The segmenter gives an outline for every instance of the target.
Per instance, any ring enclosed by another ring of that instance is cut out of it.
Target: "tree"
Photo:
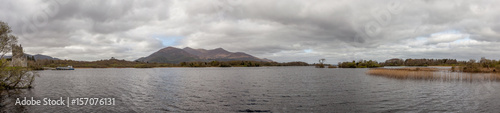
[[[3,59],[5,55],[6,54],[12,50],[12,46],[13,44],[17,44],[17,37],[14,37],[16,36],[9,34],[12,32],[10,28],[7,23],[0,21],[0,55],[1,53],[0,59]]]
[[[385,63],[386,66],[403,66],[404,65],[404,61],[401,59],[397,58],[393,58],[393,59],[386,60]]]
[[[319,62],[321,64],[323,64],[325,60],[326,59],[320,59]]]
[[[5,59],[4,58],[5,54],[12,51],[12,47],[17,45],[17,37],[14,37],[16,36],[9,34],[12,32],[10,28],[7,23],[0,21],[0,89],[6,89],[27,88],[31,88],[31,85],[33,82],[36,74],[31,71],[27,68],[21,67],[11,67],[9,66],[9,62]]]
[[[323,59],[319,59],[319,64],[316,64],[316,68],[324,68],[324,64],[323,64],[325,60],[324,57]]]

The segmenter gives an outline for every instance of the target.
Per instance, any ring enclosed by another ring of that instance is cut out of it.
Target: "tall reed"
[[[399,79],[412,79],[433,80],[451,80],[472,81],[476,81],[489,80],[500,81],[500,74],[498,73],[478,73],[456,72],[452,72],[452,71],[448,69],[426,68],[399,68],[395,69],[381,68],[377,68],[375,69],[370,69],[367,73],[367,74],[376,76],[380,76]]]
[[[435,77],[433,74],[434,70],[432,69],[427,69],[415,68],[409,69],[411,68],[396,69],[392,69],[378,68],[376,69],[370,69],[367,73],[371,75],[382,76],[399,79],[434,79]]]

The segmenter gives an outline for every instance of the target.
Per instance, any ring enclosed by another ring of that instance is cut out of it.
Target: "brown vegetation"
[[[498,73],[478,73],[458,72],[454,72],[447,70],[449,69],[427,68],[397,68],[393,69],[385,68],[377,68],[375,69],[371,69],[366,73],[368,74],[376,76],[380,76],[393,78],[400,79],[413,79],[434,80],[462,80],[466,81],[481,80],[500,80],[500,74]]]
[[[370,69],[367,73],[371,75],[382,76],[393,78],[402,79],[434,79],[435,76],[434,76],[433,72],[438,70],[435,68],[401,68],[395,69],[381,68],[378,68],[374,69]]]
[[[498,73],[500,69],[500,61],[492,60],[487,59],[483,57],[479,62],[475,62],[475,60],[472,60],[468,62],[461,66],[453,66],[451,70],[454,71],[464,72],[481,73]]]

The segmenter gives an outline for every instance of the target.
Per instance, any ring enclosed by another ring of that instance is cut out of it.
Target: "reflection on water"
[[[441,71],[437,71],[439,72],[434,72],[434,74],[433,75],[437,77],[435,78],[439,78],[438,80],[454,81],[455,80],[462,81],[466,81],[470,82],[477,81],[479,82],[484,81],[499,81],[500,83],[500,74],[496,73],[473,73],[459,72]]]
[[[1,111],[54,112],[89,112],[94,111],[109,112],[256,112],[388,112],[494,112],[500,99],[493,94],[498,94],[499,81],[474,81],[470,82],[456,81],[401,80],[375,76],[366,76],[366,69],[320,69],[312,67],[271,67],[237,68],[188,68],[114,69],[79,69],[72,71],[56,71],[48,70],[39,72],[40,76],[35,82],[35,88],[19,90],[15,93],[2,92]],[[83,97],[116,98],[116,105],[112,106],[48,106],[13,106],[17,97],[51,98],[68,97],[72,98]]]

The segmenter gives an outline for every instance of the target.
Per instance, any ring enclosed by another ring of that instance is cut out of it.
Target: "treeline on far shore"
[[[382,67],[382,65],[376,61],[368,60],[370,61],[363,60],[359,60],[361,61],[344,62],[340,62],[338,65],[339,68],[367,68]]]
[[[297,62],[287,62],[283,63],[273,62],[249,61],[222,61],[200,62],[182,62],[177,64],[167,63],[154,63],[148,62],[130,61],[114,59],[105,60],[91,61],[86,61],[64,60],[47,60],[31,60],[28,62],[28,66],[33,69],[41,70],[45,67],[49,67],[52,68],[59,67],[72,66],[76,68],[142,68],[165,67],[249,67],[272,66],[309,66],[308,63],[296,61]]]
[[[468,63],[465,61],[458,61],[455,59],[405,59],[405,60],[397,58],[393,58],[393,59],[386,60],[385,62],[380,62],[369,60],[363,60],[348,62],[341,62],[337,65],[341,68],[370,68],[388,66],[453,66],[464,65]]]
[[[387,66],[452,66],[451,71],[466,72],[496,72],[500,71],[500,60],[493,60],[487,59],[483,57],[478,61],[472,59],[468,61],[458,61],[455,59],[404,59],[406,60],[395,58],[387,60],[384,62],[380,62],[369,60],[370,61],[363,60],[348,62],[339,62],[338,67],[341,68],[373,68]]]

